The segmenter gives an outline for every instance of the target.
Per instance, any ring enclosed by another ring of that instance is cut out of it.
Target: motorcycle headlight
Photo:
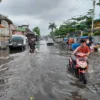
[[[81,64],[80,67],[82,68],[86,68],[87,66],[87,64]]]

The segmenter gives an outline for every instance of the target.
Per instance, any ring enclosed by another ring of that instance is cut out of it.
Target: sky
[[[92,1],[90,0],[2,0],[2,3],[0,3],[0,14],[2,14],[6,16],[10,19],[17,25],[29,24],[31,31],[34,27],[38,26],[40,27],[41,33],[42,35],[46,35],[49,34],[50,30],[48,30],[49,23],[50,23],[54,22],[57,26],[61,25],[64,21],[66,21],[71,18],[76,16],[83,15],[87,13],[89,9],[93,8],[92,5]],[[96,13],[95,18],[99,18],[99,15],[100,7],[96,7]]]

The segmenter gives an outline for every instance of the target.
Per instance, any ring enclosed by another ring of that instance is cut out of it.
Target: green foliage
[[[100,0],[99,1],[97,4],[99,7],[100,5]]]
[[[55,28],[56,30],[56,26],[55,23],[50,23],[49,25],[49,29],[53,30],[52,31],[52,33]]]
[[[94,36],[100,35],[100,30],[99,30],[95,32],[94,31]]]
[[[91,28],[92,18],[93,17],[87,17],[86,22],[87,28]]]
[[[54,28],[55,24],[53,23],[52,22],[49,26],[49,29],[53,29],[52,30],[53,33],[52,34],[56,36],[62,35],[60,36],[65,35],[68,33],[72,33],[72,34],[81,30],[84,30],[91,29],[92,20],[93,10],[94,9],[90,9],[87,14],[88,15],[82,15],[84,16],[80,15],[79,17],[75,18],[74,17],[66,21],[62,24],[61,24],[59,28],[55,29],[55,31],[53,31],[53,30],[55,27]],[[86,36],[89,34],[87,33],[82,34],[85,36]],[[98,34],[100,34],[96,32],[95,35]]]
[[[83,33],[83,36],[88,36],[90,34],[88,33]]]
[[[54,36],[54,32],[51,31],[50,34],[51,38],[52,37]]]
[[[60,35],[60,32],[58,28],[56,30],[55,28],[54,35],[56,36]]]
[[[72,18],[72,20],[76,20],[77,22],[80,21],[81,21],[87,18],[87,16],[85,14],[84,16],[80,15],[80,16],[76,18]]]
[[[33,32],[35,32],[39,37],[40,35],[40,28],[39,27],[35,27],[33,30]]]

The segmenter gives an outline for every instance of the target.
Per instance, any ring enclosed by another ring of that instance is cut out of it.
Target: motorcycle
[[[74,56],[75,55],[71,55],[69,60],[68,69],[73,75],[74,73],[74,77],[75,75],[78,79],[79,77],[79,80],[83,82],[85,84],[87,84],[86,73],[86,72],[88,65],[86,58],[86,54],[82,53],[78,53]]]
[[[36,46],[35,41],[34,39],[31,39],[31,41],[29,45],[30,47],[30,53],[34,53],[35,49],[35,44]]]

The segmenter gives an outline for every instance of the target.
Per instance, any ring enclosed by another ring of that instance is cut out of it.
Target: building
[[[29,34],[31,32],[29,28],[29,25],[22,25],[17,27],[19,27],[19,29],[23,30],[25,35]]]
[[[24,25],[20,26],[26,29],[28,28],[29,30],[29,25]]]
[[[0,24],[4,26],[4,28],[1,28],[0,31],[0,36],[3,35],[1,36],[9,37],[13,34],[14,30],[17,30],[17,26],[13,24],[13,23],[10,19],[9,20],[7,16],[0,15]]]
[[[100,19],[96,19],[94,22],[94,29],[100,29]]]
[[[14,34],[14,33],[18,28],[16,25],[12,24],[10,26],[10,36]]]

